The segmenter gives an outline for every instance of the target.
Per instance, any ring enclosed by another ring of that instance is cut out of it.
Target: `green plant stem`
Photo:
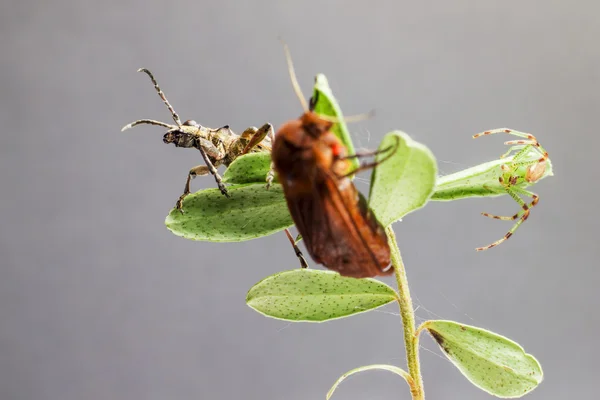
[[[398,300],[400,312],[403,322],[404,339],[407,359],[408,371],[413,380],[413,384],[411,390],[413,400],[424,400],[424,393],[420,367],[418,348],[418,337],[416,334],[414,312],[407,279],[406,273],[399,248],[396,241],[395,234],[390,224],[386,229],[391,250],[391,259],[394,270],[398,288]]]

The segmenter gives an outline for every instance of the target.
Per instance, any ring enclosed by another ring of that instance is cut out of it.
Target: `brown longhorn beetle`
[[[158,125],[169,129],[163,136],[163,143],[172,143],[177,147],[197,149],[203,157],[205,164],[194,167],[189,171],[183,193],[176,202],[176,208],[183,213],[183,201],[190,193],[190,187],[191,179],[197,176],[203,176],[209,173],[213,175],[222,194],[229,198],[228,192],[217,170],[218,166],[223,165],[227,167],[238,157],[249,152],[270,152],[273,140],[273,127],[269,122],[258,128],[252,127],[248,128],[240,135],[235,134],[228,125],[215,129],[202,126],[193,120],[188,120],[182,123],[179,116],[168,101],[153,75],[148,69],[140,68],[137,72],[144,72],[149,76],[158,94],[172,115],[175,125],[169,124],[155,120],[145,119],[138,120],[126,125],[121,129],[124,131],[140,124]],[[284,230],[303,268],[307,268],[307,263],[288,229]],[[271,185],[274,175],[273,171],[269,171],[266,180],[268,189]]]
[[[294,89],[305,111],[299,119],[289,121],[279,128],[275,137],[272,152],[272,159],[284,192],[289,209],[296,226],[313,260],[345,276],[360,278],[391,274],[393,270],[390,266],[390,249],[385,231],[351,181],[349,177],[359,171],[375,167],[377,162],[365,163],[352,171],[348,159],[371,156],[381,153],[390,153],[378,162],[383,162],[395,152],[397,146],[370,153],[347,155],[345,146],[330,130],[337,119],[316,114],[313,110],[317,100],[312,97],[309,106],[303,96],[296,77],[288,48],[284,45],[288,67]]]
[[[160,126],[170,129],[163,135],[163,143],[172,143],[177,147],[198,149],[205,161],[205,165],[199,165],[191,169],[188,174],[183,194],[179,198],[175,207],[183,213],[183,199],[190,194],[190,185],[191,179],[197,176],[203,176],[209,173],[213,175],[222,194],[229,198],[227,190],[217,170],[218,166],[223,165],[227,167],[239,156],[251,152],[271,151],[271,146],[273,135],[273,127],[268,122],[259,128],[251,127],[247,129],[240,135],[235,134],[228,125],[215,129],[202,126],[192,120],[188,120],[182,123],[179,116],[166,98],[153,75],[148,69],[142,68],[137,72],[145,72],[150,78],[158,94],[169,110],[176,125],[169,124],[155,120],[145,119],[138,120],[126,125],[121,129],[124,131],[140,124],[147,124]],[[273,173],[269,173],[267,177],[267,186],[272,185]]]

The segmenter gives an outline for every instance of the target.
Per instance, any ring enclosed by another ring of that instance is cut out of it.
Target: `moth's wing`
[[[329,253],[325,248],[324,264],[333,269],[339,270],[345,276],[366,277],[391,274],[394,270],[386,268],[390,265],[390,250],[386,234],[383,228],[369,209],[365,200],[359,193],[351,181],[347,178],[340,179],[328,173],[330,179],[325,180],[327,186],[330,193],[329,200],[323,204],[329,217],[329,226],[332,233],[337,239],[337,251]]]
[[[338,178],[326,171],[320,171],[314,182],[314,190],[310,194],[288,199],[289,208],[298,229],[302,235],[308,251],[316,262],[321,263],[330,269],[337,271],[342,275],[360,278],[391,274],[392,270],[386,270],[390,263],[390,250],[384,230],[374,217],[350,180],[346,178]]]

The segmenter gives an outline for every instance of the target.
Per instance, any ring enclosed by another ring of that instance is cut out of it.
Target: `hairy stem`
[[[407,359],[408,371],[413,381],[413,385],[411,385],[411,391],[413,400],[424,400],[424,393],[419,361],[418,346],[418,336],[416,335],[414,311],[410,295],[406,273],[399,249],[396,240],[395,233],[390,225],[386,229],[391,250],[391,259],[394,270],[398,288],[398,301],[401,315],[403,322],[404,339]]]

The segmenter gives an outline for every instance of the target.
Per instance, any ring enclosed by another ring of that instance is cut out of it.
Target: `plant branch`
[[[424,393],[419,361],[418,346],[418,336],[416,335],[415,324],[414,311],[410,295],[406,273],[399,249],[396,240],[395,234],[390,224],[386,229],[391,250],[391,259],[394,270],[398,288],[398,302],[403,323],[404,339],[407,360],[408,370],[413,382],[411,390],[413,400],[424,400]]]

